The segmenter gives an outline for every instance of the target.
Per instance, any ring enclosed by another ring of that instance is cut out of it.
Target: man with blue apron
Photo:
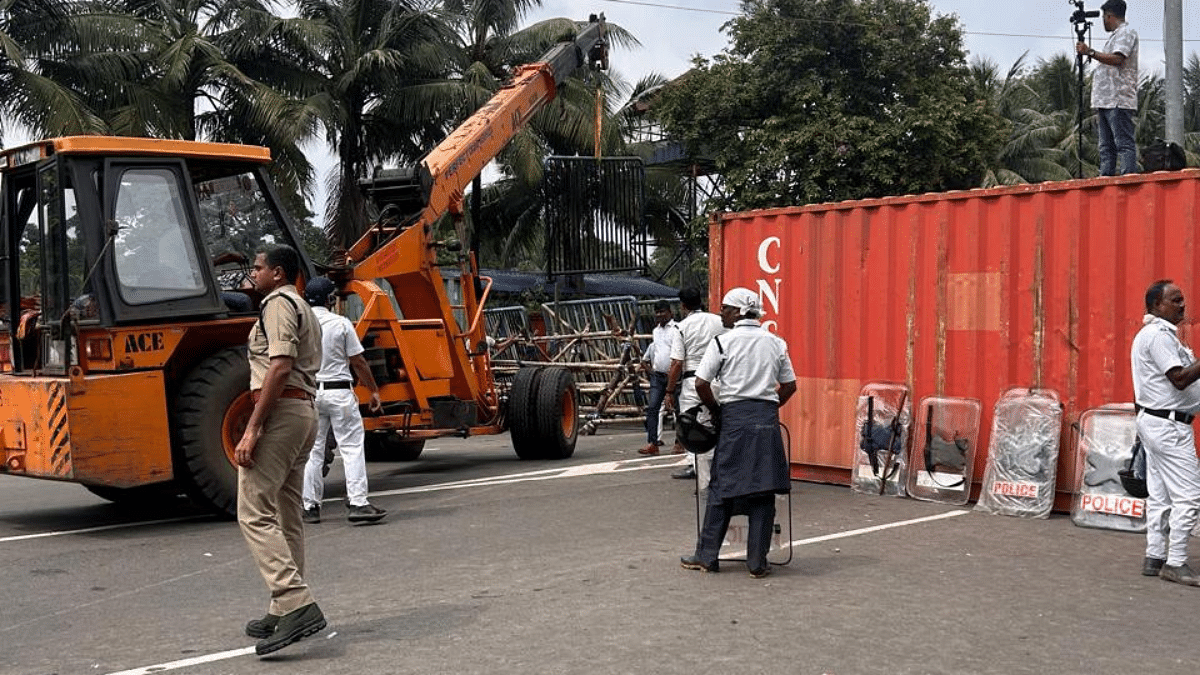
[[[720,421],[719,439],[713,453],[706,512],[695,554],[681,559],[683,568],[711,572],[718,572],[718,554],[733,514],[748,514],[747,565],[753,578],[761,578],[770,573],[769,550],[775,515],[775,494],[790,492],[790,474],[780,429],[779,409],[796,391],[796,377],[788,355],[786,341],[761,327],[762,306],[757,293],[744,288],[733,288],[722,299],[721,315],[724,325],[732,330],[714,338],[696,371],[695,386],[699,398]],[[720,401],[713,392],[711,382],[720,377]]]

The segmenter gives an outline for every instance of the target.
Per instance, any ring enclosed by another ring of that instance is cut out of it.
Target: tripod
[[[1085,80],[1084,73],[1085,55],[1077,52],[1076,57],[1077,81],[1077,178],[1083,178],[1083,163],[1082,159],[1084,106],[1084,86]],[[1084,0],[1068,0],[1069,4],[1074,4],[1076,9],[1071,18],[1078,42],[1090,43],[1092,22],[1087,19],[1099,16],[1099,11],[1084,11]]]

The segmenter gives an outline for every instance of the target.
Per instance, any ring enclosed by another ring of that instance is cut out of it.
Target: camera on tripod
[[[1085,11],[1083,0],[1068,0],[1068,4],[1072,4],[1077,8],[1071,17],[1072,24],[1081,24],[1088,23],[1088,19],[1100,17],[1101,12],[1098,10]]]

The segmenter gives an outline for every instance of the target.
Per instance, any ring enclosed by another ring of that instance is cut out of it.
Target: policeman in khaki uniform
[[[293,282],[300,273],[300,257],[294,249],[280,245],[257,255],[250,277],[256,289],[264,295],[259,316],[248,337],[250,385],[254,408],[234,455],[238,470],[238,522],[253,557],[272,595],[266,617],[246,624],[246,635],[260,639],[255,650],[259,656],[276,651],[325,628],[326,621],[304,580],[304,548],[301,498],[305,463],[316,432],[316,414],[312,402],[315,389],[315,375],[321,364],[321,328],[307,302],[300,296]]]
[[[1200,514],[1200,462],[1197,457],[1192,423],[1200,386],[1193,386],[1200,378],[1200,363],[1178,337],[1177,328],[1185,316],[1185,302],[1181,290],[1168,279],[1153,282],[1145,294],[1144,326],[1134,338],[1131,350],[1131,366],[1137,412],[1137,430],[1146,452],[1146,479],[1149,495],[1146,501],[1147,543],[1142,573],[1185,585],[1200,586],[1200,578],[1188,565],[1187,542]]]

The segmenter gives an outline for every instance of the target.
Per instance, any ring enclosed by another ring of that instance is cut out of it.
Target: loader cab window
[[[115,219],[118,229],[113,245],[119,291],[125,304],[138,305],[201,296],[206,293],[205,270],[201,266],[189,230],[185,207],[186,201],[181,191],[177,173],[168,168],[131,168],[123,171],[115,204]]]
[[[202,235],[214,260],[218,281],[223,291],[235,291],[252,288],[248,274],[257,252],[278,244],[297,246],[286,233],[285,228],[254,173],[246,172],[196,183]]]

